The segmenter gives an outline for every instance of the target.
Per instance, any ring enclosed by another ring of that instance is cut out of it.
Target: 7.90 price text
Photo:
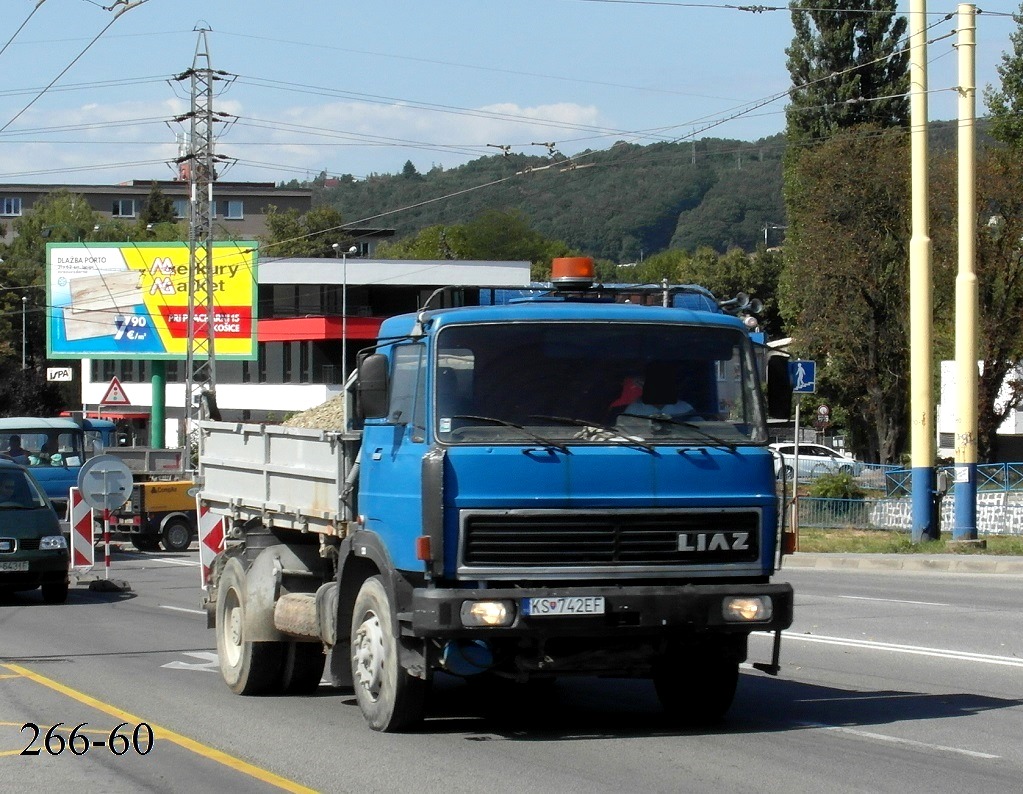
[[[44,749],[50,755],[59,755],[66,749],[76,756],[84,755],[93,747],[106,747],[113,755],[121,756],[131,750],[140,755],[147,755],[153,747],[154,734],[150,725],[144,722],[134,726],[129,723],[121,723],[108,734],[106,739],[90,740],[83,730],[88,723],[82,723],[72,728],[66,740],[58,729],[65,724],[59,721],[44,733],[36,723],[29,722],[22,725],[21,732],[31,731],[31,737],[27,746],[21,751],[20,756],[39,756]]]

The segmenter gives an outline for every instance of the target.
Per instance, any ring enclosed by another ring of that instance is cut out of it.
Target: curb
[[[832,554],[796,552],[783,558],[782,568],[804,568],[875,571],[927,571],[949,573],[978,573],[1023,575],[1023,557],[987,555],[957,555],[953,554],[920,556],[908,554]]]

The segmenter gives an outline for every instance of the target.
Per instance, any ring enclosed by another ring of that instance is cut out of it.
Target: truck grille
[[[601,512],[527,511],[464,512],[463,517],[463,564],[472,567],[664,566],[679,564],[754,561],[759,559],[760,516],[758,511],[745,509],[720,511],[605,511]]]

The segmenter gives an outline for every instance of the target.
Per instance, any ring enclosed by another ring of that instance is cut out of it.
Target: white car
[[[803,442],[799,444],[798,457],[799,479],[807,479],[826,474],[846,473],[857,476],[861,474],[865,465],[851,456],[823,445]],[[796,444],[791,442],[769,444],[775,459],[775,474],[778,479],[792,480],[796,456]]]

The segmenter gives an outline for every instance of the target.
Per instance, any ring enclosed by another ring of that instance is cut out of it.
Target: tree
[[[46,382],[44,368],[31,366],[26,370],[21,369],[20,360],[9,359],[0,363],[0,410],[4,416],[27,416],[50,417],[57,416],[69,406],[78,404],[79,397],[72,399],[67,389],[62,389],[59,384]]]
[[[1001,79],[1001,86],[998,90],[988,85],[984,91],[985,100],[990,116],[990,134],[997,140],[1007,145],[1023,148],[1023,3],[1018,13],[1012,16],[1019,27],[1010,36],[1013,48],[1011,53],[1003,53],[1002,60],[997,70]]]
[[[778,310],[778,289],[785,257],[780,253],[761,248],[757,252],[749,254],[735,247],[722,256],[707,248],[698,249],[679,274],[682,282],[699,284],[709,289],[720,299],[731,299],[741,292],[762,302],[765,308],[758,315],[763,329],[772,337],[784,336],[784,325]]]
[[[547,239],[532,229],[523,213],[488,210],[470,222],[462,225],[449,226],[435,225],[422,230],[409,238],[380,246],[377,253],[382,258],[512,260],[532,262],[531,275],[534,280],[544,280],[550,276],[550,262],[553,257],[570,255],[570,250],[565,243]]]
[[[787,136],[790,144],[825,139],[840,130],[867,124],[884,128],[908,126],[908,52],[902,40],[907,28],[906,17],[896,17],[896,0],[793,0],[790,5],[795,36],[787,50],[787,65],[793,84],[787,109]]]
[[[99,218],[82,196],[65,191],[57,191],[37,200],[32,211],[15,220],[12,225],[17,236],[8,244],[0,246],[0,282],[9,289],[0,290],[0,346],[0,408],[5,415],[30,415],[51,416],[79,401],[72,384],[52,384],[45,381],[46,320],[44,264],[46,260],[45,244],[49,242],[75,242],[99,239],[95,230]],[[22,369],[22,316],[25,320],[26,369]],[[29,298],[23,305],[22,297]]]
[[[402,177],[407,180],[422,180],[423,178],[414,165],[411,160],[407,160],[402,171]]]
[[[635,277],[624,279],[645,283],[656,283],[665,278],[671,283],[694,284],[708,289],[720,300],[732,299],[741,292],[764,303],[764,310],[758,314],[762,328],[772,337],[783,336],[784,328],[778,309],[778,287],[784,260],[781,253],[762,249],[750,255],[736,247],[721,255],[706,245],[691,254],[675,249],[655,254],[634,268],[629,268]]]
[[[335,257],[336,245],[346,250],[354,241],[351,232],[345,229],[343,217],[337,209],[327,206],[316,206],[303,215],[293,208],[281,213],[272,205],[267,209],[266,224],[269,234],[260,241],[266,254],[275,257]]]
[[[377,250],[377,255],[384,259],[470,259],[462,227],[447,227],[440,225],[434,225],[421,230],[416,234],[395,242],[381,243]]]
[[[824,362],[818,377],[823,390],[848,416],[851,447],[867,459],[893,463],[907,442],[908,360],[906,262],[908,258],[908,152],[902,130],[908,126],[908,52],[901,48],[908,22],[895,14],[896,0],[794,0],[790,5],[796,37],[786,52],[793,85],[787,115],[784,191],[788,228],[780,296],[781,309],[793,337],[795,352]]]
[[[144,201],[138,218],[140,227],[145,228],[150,224],[154,226],[161,223],[174,223],[178,220],[174,201],[161,190],[158,184],[154,181],[147,197]]]
[[[798,354],[819,362],[818,382],[821,393],[847,410],[851,445],[865,459],[887,463],[896,462],[908,438],[908,243],[910,238],[908,217],[909,159],[906,138],[899,132],[866,127],[839,133],[828,141],[804,152],[789,170],[790,217],[780,298],[782,313],[793,327]]]
[[[978,212],[975,267],[978,297],[978,356],[981,366],[978,381],[978,458],[990,460],[998,427],[1023,404],[1023,390],[1017,374],[1023,358],[1023,339],[1018,330],[1019,307],[1023,304],[1023,198],[1018,187],[1023,183],[1023,124],[1013,115],[1023,108],[1023,16],[1014,16],[1021,28],[1013,35],[1014,55],[1005,55],[999,71],[1003,79],[1001,90],[988,89],[985,96],[992,119],[992,136],[1001,143],[983,148],[975,164]],[[938,158],[932,173],[932,231],[939,340],[949,340],[944,346],[945,358],[951,358],[955,311],[955,284],[958,271],[956,165],[953,155]]]
[[[1023,180],[1023,146],[1017,148],[988,150],[978,165],[978,190],[990,213],[978,226],[976,270],[978,282],[979,322],[978,344],[982,369],[978,381],[978,453],[985,459],[989,458],[997,429],[1013,410],[1023,407],[1023,396],[1014,373],[1023,358],[1023,340],[1018,327],[1019,310],[1023,303],[1023,203],[1019,187]],[[1000,399],[1005,384],[1011,386],[1008,399]]]

